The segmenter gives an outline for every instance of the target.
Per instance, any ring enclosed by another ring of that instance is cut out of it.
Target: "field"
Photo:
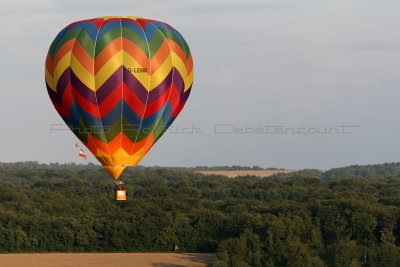
[[[200,173],[206,175],[221,175],[233,178],[234,177],[250,175],[252,175],[260,177],[265,177],[280,173],[290,173],[295,171],[293,170],[242,170],[228,171],[224,171],[220,170],[222,171],[197,171],[195,172]]]
[[[175,253],[42,253],[40,254],[0,254],[0,267],[111,267],[115,266],[122,267],[203,267],[214,258],[214,254],[209,254],[187,253],[183,254]]]

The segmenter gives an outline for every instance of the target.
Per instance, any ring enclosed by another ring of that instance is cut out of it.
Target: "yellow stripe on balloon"
[[[117,69],[121,67],[122,63],[122,50],[112,56],[100,69],[96,74],[95,77],[95,91],[101,87],[110,77],[113,73],[114,74]]]
[[[172,59],[171,55],[169,55],[162,65],[159,68],[156,72],[152,74],[151,79],[150,90],[148,91],[151,91],[167,78],[167,77],[171,71],[172,67],[173,67],[172,63]]]
[[[45,70],[45,80],[51,90],[55,92],[57,91],[55,85],[54,86],[54,81],[53,77],[50,73],[46,67]]]
[[[95,155],[97,159],[99,159],[104,166],[134,166],[145,156],[146,152],[147,151],[143,148],[138,151],[132,155],[126,152],[123,148],[119,148],[113,155],[110,155],[104,151],[98,148],[97,147],[97,152]]]
[[[146,152],[146,150],[142,148],[143,149],[141,149],[132,155],[130,155],[127,159],[127,166],[134,166],[145,156]]]
[[[186,92],[191,86],[193,82],[194,76],[194,74],[193,69],[188,76],[186,78],[185,87],[184,92]]]
[[[181,57],[179,57],[179,55],[174,52],[173,51],[172,55],[174,67],[177,69],[184,81],[185,86],[184,91],[186,91],[189,89],[192,84],[193,80],[193,70],[192,68],[191,73],[188,74],[187,71],[187,67],[185,63],[185,62],[182,61]]]
[[[54,85],[56,85],[59,79],[66,69],[69,67],[71,59],[72,52],[68,52],[61,58],[54,70],[53,81],[54,79]]]
[[[132,155],[126,152],[123,148],[119,148],[111,157],[114,166],[135,166],[145,155],[147,151],[143,148],[138,151]]]
[[[72,70],[82,83],[84,83],[87,87],[93,91],[95,91],[95,82],[94,77],[91,73],[87,71],[85,67],[83,67],[78,58],[73,54],[72,53],[70,65]]]
[[[121,147],[112,155],[113,165],[116,166],[127,166],[127,162],[128,163],[126,159],[130,157],[130,155]]]
[[[172,52],[172,58],[174,67],[177,69],[184,81],[185,85],[187,84],[187,70],[186,65],[182,60],[176,53]]]
[[[97,150],[95,154],[96,158],[101,159],[102,163],[102,165],[107,166],[113,166],[113,164],[112,157],[106,152],[99,148],[97,148]]]
[[[131,73],[142,85],[148,92],[149,90],[149,81],[150,77],[149,72],[149,68],[148,66],[144,66],[142,65],[137,61],[131,55],[125,51],[123,51],[123,62],[125,67],[129,70],[134,70],[132,69],[139,68],[147,68],[147,72],[144,72],[136,73],[133,71],[131,71]]]

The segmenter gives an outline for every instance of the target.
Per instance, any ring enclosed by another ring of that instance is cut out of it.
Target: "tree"
[[[340,240],[340,241],[333,245],[333,257],[334,255],[333,262],[335,267],[347,267],[353,265],[353,266],[359,264],[362,257],[362,252],[360,248],[359,248],[354,240]]]

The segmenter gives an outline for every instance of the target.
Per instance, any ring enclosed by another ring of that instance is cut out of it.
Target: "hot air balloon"
[[[193,78],[193,62],[189,47],[179,32],[169,25],[163,22],[143,18],[124,16],[110,16],[74,22],[61,30],[52,43],[47,54],[45,76],[47,90],[54,107],[68,126],[78,138],[98,160],[116,181],[127,166],[136,166],[172,123],[181,111],[187,100],[191,90]]]

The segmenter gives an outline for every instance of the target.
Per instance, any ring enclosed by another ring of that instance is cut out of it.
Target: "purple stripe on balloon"
[[[57,102],[61,104],[63,94],[67,86],[70,81],[70,68],[67,68],[62,74],[58,80],[57,83],[56,87],[57,89],[57,93],[55,93],[57,101]]]
[[[168,90],[171,88],[173,70],[171,70],[171,71],[165,79],[156,87],[149,93],[149,95],[147,103],[149,104],[155,101]]]
[[[61,105],[61,98],[57,93],[53,91],[47,83],[46,81],[46,85],[48,93],[51,99]]]
[[[155,101],[169,89],[171,85],[172,79],[172,73],[177,71],[170,70],[171,71],[165,79],[156,87],[149,93],[143,85],[137,80],[135,76],[130,73],[125,67],[124,69],[124,81],[128,88],[140,99],[142,103],[147,104],[145,103],[149,104]]]
[[[122,66],[116,70],[96,92],[98,104],[102,103],[113,90],[121,83],[123,74],[122,75],[122,70],[123,66]]]
[[[190,86],[188,90],[182,94],[180,96],[180,103],[185,103],[187,100],[190,94],[192,86]]]
[[[58,80],[56,87],[57,92],[54,92],[46,82],[46,86],[50,97],[59,104],[61,105],[64,92],[69,82],[69,74],[70,70],[68,67],[63,73]]]
[[[183,93],[185,86],[184,82],[182,77],[177,69],[173,68],[173,82],[175,85],[179,93],[179,95],[183,94]]]
[[[145,104],[146,103],[148,91],[146,89],[136,78],[136,77],[131,74],[125,67],[123,72],[124,78],[124,82],[127,86],[141,101],[141,102]]]
[[[75,90],[87,100],[92,103],[97,105],[95,92],[94,92],[83,83],[75,74],[71,69],[71,75],[70,80],[71,78],[71,83]]]
[[[155,101],[167,91],[170,89],[172,81],[175,85],[180,95],[184,95],[184,98],[187,99],[189,90],[185,93],[183,93],[184,87],[184,82],[179,72],[173,67],[167,77],[156,87],[149,93],[146,89],[125,67],[122,66],[116,70],[102,86],[98,89],[96,93],[86,86],[75,74],[70,68],[67,68],[60,77],[57,83],[57,93],[56,93],[48,87],[49,95],[56,101],[61,104],[63,94],[67,85],[70,81],[75,90],[87,100],[94,104],[98,104],[102,103],[122,80],[122,73],[121,68],[123,68],[123,78],[126,85],[144,104],[149,104]]]

